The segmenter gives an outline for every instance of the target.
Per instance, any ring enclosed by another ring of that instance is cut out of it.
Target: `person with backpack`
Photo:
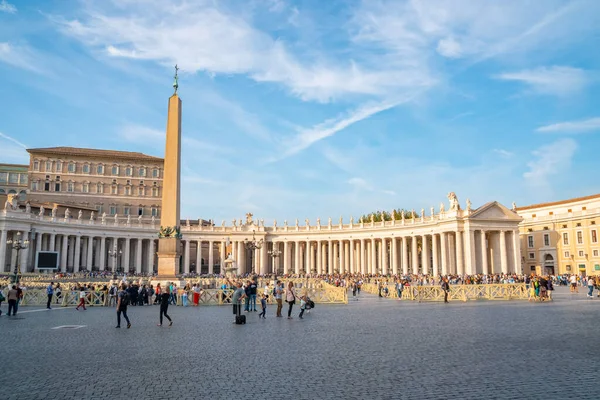
[[[282,317],[281,310],[282,312],[282,301],[283,285],[281,281],[277,281],[275,286],[273,290],[274,292],[273,294],[275,299],[277,303],[277,306],[276,317]]]
[[[130,321],[127,315],[127,306],[129,302],[129,296],[126,285],[122,283],[121,290],[118,294],[117,307],[117,324],[116,328],[120,328],[121,318],[121,314],[122,312],[124,317],[127,322],[127,330],[131,327]]]
[[[442,281],[441,287],[444,293],[444,303],[449,303],[448,299],[448,295],[450,290],[449,282],[447,277],[444,277]]]
[[[112,307],[112,306],[116,306],[117,302],[117,286],[113,283],[110,288],[109,291],[109,303],[108,305]]]

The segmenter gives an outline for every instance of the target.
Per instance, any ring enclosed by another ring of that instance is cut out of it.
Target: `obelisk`
[[[175,69],[174,94],[169,98],[166,134],[166,142],[164,162],[163,186],[161,216],[161,229],[159,233],[158,260],[158,276],[165,278],[174,278],[179,272],[181,248],[180,219],[180,191],[181,125],[181,101],[177,95],[178,83],[178,68],[176,64]]]

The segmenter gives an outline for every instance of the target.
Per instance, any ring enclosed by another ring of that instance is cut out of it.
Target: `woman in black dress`
[[[158,326],[162,326],[163,318],[163,314],[169,321],[169,326],[171,326],[173,322],[167,313],[168,307],[169,306],[170,290],[169,285],[167,285],[164,290],[160,295],[160,321],[158,325]]]

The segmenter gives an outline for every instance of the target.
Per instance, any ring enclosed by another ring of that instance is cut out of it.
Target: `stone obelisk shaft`
[[[174,229],[179,227],[180,221],[180,171],[181,165],[180,161],[181,153],[181,101],[175,93],[169,100],[164,163],[163,186],[161,213],[161,225],[163,228],[170,227]],[[158,275],[165,277],[174,277],[179,271],[181,248],[180,238],[172,237],[159,239],[158,262]]]

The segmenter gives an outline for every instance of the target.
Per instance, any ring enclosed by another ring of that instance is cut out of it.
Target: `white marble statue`
[[[295,222],[295,226],[298,227],[299,226],[299,222],[297,218],[296,218]]]
[[[263,227],[264,227],[264,219],[260,219],[260,226]]]
[[[105,224],[106,220],[106,214],[107,213],[103,212],[101,218],[101,223],[104,224]]]
[[[432,207],[430,208],[431,216],[433,217],[435,213],[434,207]]]
[[[284,220],[284,226],[286,226],[287,228],[288,224],[287,220]]]
[[[455,193],[454,192],[450,192],[447,197],[449,201],[450,205],[450,208],[448,208],[452,211],[455,211],[460,210],[460,205],[457,197]]]
[[[155,216],[154,215],[151,217],[151,221],[152,225],[154,225],[156,220]]]
[[[405,213],[403,210],[401,213],[401,220],[403,224],[405,221]]]
[[[78,215],[78,220],[81,220],[83,215],[83,211],[81,210],[79,210]]]
[[[127,225],[130,225],[131,221],[131,215],[129,214],[127,215],[127,219],[126,221]]]
[[[94,219],[94,212],[92,211],[90,215],[90,221],[93,221]]]
[[[65,211],[64,217],[65,219],[69,219],[70,217],[70,210],[68,207]]]
[[[344,217],[340,216],[339,223],[341,226],[343,223],[343,218]]]
[[[225,227],[225,220],[222,220],[222,222],[221,226],[224,227]]]
[[[354,223],[354,219],[352,215],[350,218],[350,223],[353,224]]]
[[[371,223],[373,223],[375,219],[375,217],[373,213],[372,215],[371,213],[370,218]]]
[[[444,213],[445,209],[444,203],[442,201],[440,204],[440,213]]]
[[[137,219],[138,220],[138,224],[141,225],[142,223],[142,215],[139,215]]]
[[[273,225],[273,227],[277,227],[277,220],[274,220]]]
[[[330,227],[332,223],[332,219],[330,216],[328,219],[328,224]]]
[[[253,222],[253,218],[252,220],[253,214],[251,213],[247,213],[246,216],[246,225],[251,225]]]
[[[189,219],[186,219],[186,226],[189,227],[190,225],[190,223]]]
[[[472,203],[471,203],[470,199],[466,199],[466,210],[469,211],[470,211],[472,207]]]
[[[114,218],[114,221],[116,225],[118,222],[118,214],[115,214],[113,218]]]
[[[58,209],[56,205],[52,208],[51,214],[52,218],[56,218]]]
[[[307,227],[310,226],[309,219],[307,219],[309,218],[305,219],[305,224]]]
[[[40,206],[39,215],[41,217],[43,217],[45,212],[45,210],[43,206]]]
[[[321,221],[319,217],[318,217],[316,221],[317,226],[321,226]]]
[[[512,211],[515,211],[516,213],[517,207],[516,202],[512,202]]]
[[[237,225],[237,220],[235,219],[232,220],[232,224],[235,228]]]
[[[411,212],[411,218],[414,219],[415,219],[416,214],[414,210],[414,208]]]

